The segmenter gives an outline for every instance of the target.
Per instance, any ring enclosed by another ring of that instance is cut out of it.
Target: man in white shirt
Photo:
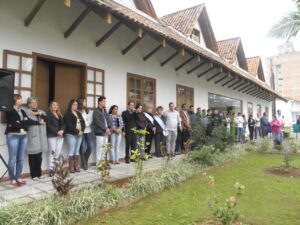
[[[167,129],[169,133],[167,136],[166,144],[168,156],[169,155],[175,156],[175,148],[177,136],[177,130],[179,125],[181,129],[181,121],[179,113],[175,110],[175,106],[173,102],[172,102],[170,103],[169,104],[169,110],[164,113],[165,119],[166,117],[166,129]]]
[[[255,139],[258,139],[256,138],[261,137],[261,125],[260,123],[261,115],[258,111],[257,116],[257,118],[255,120]]]
[[[241,140],[241,138],[243,134],[243,126],[244,120],[241,113],[239,111],[238,115],[235,120],[236,125],[237,129],[237,142],[240,142]]]

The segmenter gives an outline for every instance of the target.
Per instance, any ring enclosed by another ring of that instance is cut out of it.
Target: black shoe
[[[125,160],[126,164],[130,164],[130,161],[127,157]]]

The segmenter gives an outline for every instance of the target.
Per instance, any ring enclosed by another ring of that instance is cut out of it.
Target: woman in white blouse
[[[80,149],[80,151],[81,165],[82,169],[87,170],[88,168],[88,160],[92,151],[93,151],[94,146],[92,130],[91,128],[93,117],[93,112],[88,109],[86,99],[80,99],[78,100],[79,104],[79,108],[78,108],[81,113],[86,125],[86,127],[84,131],[82,142]]]

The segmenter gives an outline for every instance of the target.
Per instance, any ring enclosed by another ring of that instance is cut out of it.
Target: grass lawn
[[[235,192],[233,185],[236,182],[246,185],[245,194],[240,197],[240,209],[243,222],[260,225],[300,225],[300,178],[288,178],[265,174],[262,169],[282,164],[282,156],[278,155],[257,154],[253,154],[245,157],[245,159],[232,162],[218,168],[211,169],[207,174],[215,176],[216,185],[214,189],[224,198],[233,195]],[[175,188],[164,191],[158,194],[154,194],[126,208],[113,209],[108,213],[103,213],[88,221],[81,222],[90,225],[99,224],[118,225],[188,225],[211,218],[211,214],[207,205],[208,199],[213,196],[213,191],[208,186],[207,177],[200,175],[191,179]],[[300,158],[297,158],[292,164],[295,166],[300,166]]]

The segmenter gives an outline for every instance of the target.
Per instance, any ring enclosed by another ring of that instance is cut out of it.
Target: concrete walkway
[[[50,177],[46,177],[37,181],[33,181],[31,178],[26,179],[27,184],[20,187],[14,187],[7,182],[0,183],[0,208],[5,206],[10,203],[21,204],[29,203],[35,200],[41,199],[45,197],[50,194],[55,193],[55,190],[52,185]],[[93,184],[100,183],[101,175],[95,171],[95,167],[90,167],[87,171],[81,170],[80,173],[71,174],[70,177],[73,177],[73,181],[77,188],[83,187],[88,184]],[[113,181],[125,179],[134,176],[135,172],[135,164],[133,163],[128,164],[122,163],[118,165],[113,165],[110,171],[110,180]],[[145,162],[144,172],[148,172],[153,171],[159,169],[163,164],[162,158],[155,158],[155,157]],[[183,157],[183,155],[179,155],[174,158],[171,162],[175,162],[181,160]]]

